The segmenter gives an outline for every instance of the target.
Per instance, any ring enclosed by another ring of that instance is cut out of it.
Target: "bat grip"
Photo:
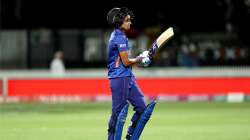
[[[150,49],[149,50],[148,57],[149,55],[150,60],[152,60],[156,52],[157,52],[158,46],[156,42],[156,40],[152,45]]]

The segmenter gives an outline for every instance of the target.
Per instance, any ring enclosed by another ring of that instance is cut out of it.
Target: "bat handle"
[[[156,52],[157,52],[158,46],[156,42],[156,40],[152,45],[150,49],[149,50],[148,57],[149,55],[150,60],[152,60]]]

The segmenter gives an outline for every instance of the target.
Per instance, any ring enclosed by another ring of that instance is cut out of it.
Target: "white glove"
[[[141,62],[144,67],[149,66],[149,65],[151,62],[151,60],[150,60],[148,55],[149,51],[145,51],[143,52],[138,56],[143,57],[142,61]]]
[[[142,59],[142,63],[144,67],[150,66],[148,65],[151,63],[151,59],[150,61],[149,57],[146,57]]]
[[[142,57],[148,57],[149,51],[144,51],[139,55]]]

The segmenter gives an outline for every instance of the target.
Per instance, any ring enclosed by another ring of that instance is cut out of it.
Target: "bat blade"
[[[173,28],[171,27],[170,27],[166,30],[157,38],[156,43],[158,47],[159,48],[167,42],[174,34]]]

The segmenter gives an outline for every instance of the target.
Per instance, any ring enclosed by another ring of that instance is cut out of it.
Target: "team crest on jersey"
[[[126,47],[126,44],[120,44],[119,47],[122,48]]]

